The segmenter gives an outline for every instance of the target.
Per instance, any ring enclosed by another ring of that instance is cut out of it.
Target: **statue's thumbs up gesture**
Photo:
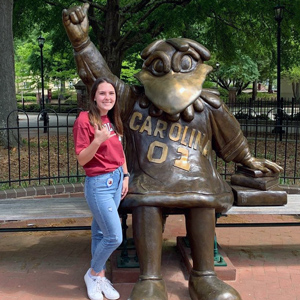
[[[89,30],[88,13],[89,5],[90,4],[86,3],[80,6],[73,7],[69,9],[64,9],[62,12],[62,17],[64,26],[70,41],[75,50],[79,51],[83,46],[89,42],[88,30]]]

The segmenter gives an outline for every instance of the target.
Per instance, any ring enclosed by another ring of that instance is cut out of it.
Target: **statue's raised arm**
[[[114,81],[122,93],[125,87],[118,77],[113,74],[112,73],[101,54],[91,41],[88,33],[89,29],[88,13],[89,5],[90,4],[86,3],[81,6],[78,6],[63,10],[62,15],[63,24],[70,41],[74,49],[74,54],[77,66],[77,71],[80,77],[89,90],[97,77],[107,77]]]
[[[122,115],[126,120],[126,117],[123,113],[129,109],[127,108],[132,106],[134,101],[134,88],[126,84],[120,79],[112,73],[106,62],[101,54],[90,39],[88,32],[89,28],[88,14],[89,4],[87,2],[81,6],[72,7],[68,9],[64,9],[62,13],[62,20],[67,34],[74,50],[74,55],[77,67],[78,74],[86,86],[88,90],[90,90],[95,80],[100,77],[105,77],[111,79],[115,84],[119,97],[122,111]]]

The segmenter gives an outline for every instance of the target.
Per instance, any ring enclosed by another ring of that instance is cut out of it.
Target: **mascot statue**
[[[256,159],[250,153],[247,141],[242,132],[238,122],[218,96],[215,91],[202,88],[203,82],[212,68],[204,62],[210,59],[210,52],[198,42],[185,38],[176,38],[155,41],[142,51],[141,56],[144,61],[142,70],[135,76],[143,86],[133,86],[127,85],[111,72],[102,56],[90,39],[88,33],[89,25],[87,13],[89,5],[85,4],[80,7],[75,7],[63,11],[63,23],[73,48],[79,76],[89,89],[97,77],[107,77],[115,82],[122,111],[122,117],[125,129],[126,152],[127,162],[130,173],[129,191],[121,206],[132,212],[133,228],[133,235],[140,265],[140,276],[131,293],[129,300],[168,300],[166,287],[161,274],[161,259],[163,224],[163,212],[169,209],[179,209],[185,212],[187,234],[189,239],[193,264],[189,279],[189,292],[192,300],[241,300],[239,293],[217,277],[214,271],[214,253],[215,213],[225,212],[233,205],[233,196],[231,188],[217,172],[212,156],[212,150],[226,162],[232,161],[253,169],[258,169],[264,172],[279,172],[283,169],[275,163],[264,159]]]

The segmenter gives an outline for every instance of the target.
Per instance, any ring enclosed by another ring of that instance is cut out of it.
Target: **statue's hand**
[[[71,43],[74,48],[77,48],[81,46],[89,40],[88,34],[89,26],[88,17],[87,12],[89,8],[89,4],[85,3],[84,5],[70,8],[71,9],[63,9],[62,14],[63,24],[68,36]]]
[[[252,157],[246,159],[242,162],[241,163],[245,166],[255,170],[260,170],[265,173],[271,171],[275,173],[279,173],[279,172],[283,171],[283,168],[275,163],[269,160],[265,159],[260,159]]]

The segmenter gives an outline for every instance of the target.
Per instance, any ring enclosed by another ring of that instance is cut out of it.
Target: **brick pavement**
[[[237,270],[237,277],[236,281],[229,283],[240,292],[244,300],[300,300],[300,240],[299,227],[255,227],[250,228],[217,228],[218,241],[222,248],[226,253]],[[299,221],[300,217],[286,216],[273,216],[245,216],[246,221],[250,219],[254,222],[277,222],[286,221],[288,222]]]
[[[45,232],[1,233],[0,238],[0,300],[49,300],[54,299],[67,300],[76,300],[87,299],[83,276],[89,266],[90,254],[90,231],[65,231],[61,232]],[[217,235],[219,243],[237,270],[236,280],[227,282],[238,290],[244,300],[300,300],[300,240],[299,227],[254,227],[250,228],[217,228]],[[176,236],[185,236],[184,216],[170,216],[167,220],[164,236],[164,244],[162,270],[168,290],[169,300],[188,300],[187,280],[188,275],[176,246]],[[230,216],[219,221],[224,222],[241,221],[246,222],[251,221],[255,222],[270,221],[268,222],[300,220],[296,217],[278,216],[249,216]],[[118,284],[114,285],[121,292],[121,300],[127,299],[133,284]]]

